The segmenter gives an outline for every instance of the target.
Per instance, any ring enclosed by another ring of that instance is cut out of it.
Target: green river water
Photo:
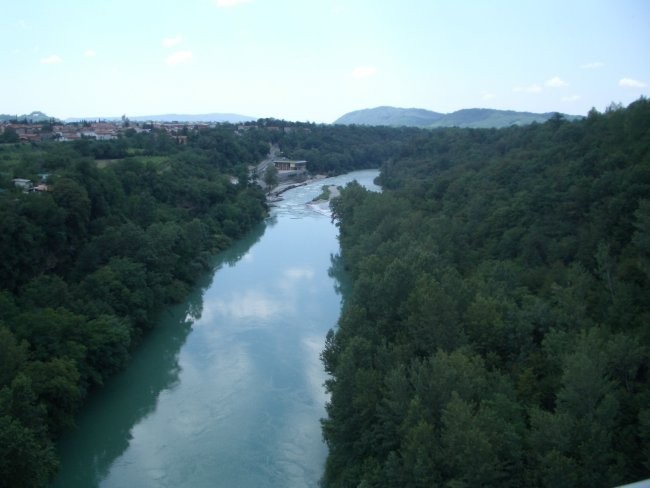
[[[319,428],[327,398],[322,385],[326,377],[319,358],[327,331],[336,325],[341,306],[340,284],[332,271],[333,258],[338,252],[337,231],[326,211],[305,204],[320,193],[324,184],[342,185],[354,179],[372,189],[377,170],[366,170],[315,182],[286,192],[267,220],[228,250],[215,258],[214,271],[200,282],[184,303],[165,311],[158,326],[134,353],[127,369],[114,377],[89,400],[78,417],[77,428],[67,434],[58,445],[62,468],[52,486],[56,488],[201,487],[317,487],[327,453]]]

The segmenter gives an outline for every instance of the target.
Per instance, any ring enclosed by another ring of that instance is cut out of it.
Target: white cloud
[[[84,51],[84,56],[87,57],[95,57],[97,53],[96,52],[96,51],[92,49],[88,49]]]
[[[285,277],[291,280],[309,279],[313,278],[314,274],[313,268],[306,267],[302,268],[294,267],[295,268],[290,268],[284,271],[283,273]]]
[[[224,8],[232,7],[252,2],[254,0],[215,0],[215,3],[217,7]]]
[[[604,63],[600,62],[589,62],[591,63],[586,63],[580,66],[580,69],[596,69],[600,68],[604,66]]]
[[[578,95],[572,95],[570,96],[566,96],[561,98],[561,101],[564,102],[573,102],[578,101],[581,97]]]
[[[250,290],[240,294],[233,294],[227,300],[223,299],[219,299],[215,300],[209,304],[205,304],[204,308],[208,309],[208,316],[212,317],[216,314],[233,317],[237,319],[248,319],[253,318],[266,319],[281,312],[286,308],[286,304],[279,300],[275,300],[264,293],[256,290]],[[204,310],[203,322],[206,315]]]
[[[57,64],[62,62],[64,60],[59,56],[54,54],[47,57],[41,59],[40,62],[43,64]]]
[[[643,88],[647,86],[647,84],[641,81],[635,79],[629,78],[623,78],[618,82],[619,86],[629,88]]]
[[[562,80],[559,76],[555,76],[545,82],[545,85],[549,87],[557,88],[561,87],[565,87],[569,85],[566,81]]]
[[[177,51],[169,56],[165,59],[165,63],[169,65],[176,65],[184,63],[190,60],[193,56],[192,51]]]
[[[371,77],[377,74],[377,68],[372,66],[368,66],[364,65],[365,66],[359,66],[353,69],[351,75],[354,78],[359,79]]]
[[[518,86],[513,88],[514,93],[515,92],[532,93],[539,93],[544,89],[538,84],[532,84],[532,85],[521,87],[523,86]]]
[[[482,99],[485,100],[492,100],[496,98],[496,95],[492,93],[485,93],[482,95]]]
[[[172,47],[182,42],[183,38],[181,35],[176,35],[176,36],[168,38],[162,39],[161,44],[165,47]]]
[[[306,281],[313,279],[314,275],[313,269],[309,267],[294,267],[285,270],[281,278],[278,283],[278,288],[285,291],[284,292],[289,296],[295,295],[295,290],[299,285],[304,286]]]

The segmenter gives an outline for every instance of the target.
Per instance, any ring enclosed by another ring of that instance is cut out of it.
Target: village
[[[30,121],[26,119],[0,120],[0,142],[22,144],[34,144],[46,142],[68,142],[82,140],[111,141],[126,135],[156,131],[164,131],[178,144],[183,145],[187,144],[188,136],[199,131],[216,127],[222,123],[215,122],[167,122],[143,121],[133,122],[124,116],[120,119],[89,121],[62,122],[55,119],[44,121]],[[280,154],[278,145],[272,144],[268,157],[255,166],[251,166],[249,170],[259,175],[259,185],[264,186],[262,175],[268,165],[275,168],[278,181],[269,190],[269,201],[277,200],[280,194],[292,188],[306,183],[308,174],[307,161],[289,159]],[[272,132],[291,132],[295,130],[311,132],[311,128],[303,127],[299,128],[273,119],[264,119],[256,121],[237,124],[229,124],[238,136],[252,129],[260,129]],[[13,186],[25,193],[49,191],[52,187],[47,184],[49,174],[39,174],[39,180],[35,181],[23,178],[12,178]],[[318,174],[317,179],[324,176]]]
[[[86,120],[71,122],[63,122],[53,118],[46,121],[30,121],[25,118],[16,117],[12,120],[0,120],[0,142],[16,142],[23,143],[53,141],[63,142],[84,139],[92,139],[100,141],[113,140],[119,138],[121,134],[131,131],[136,133],[147,132],[154,130],[162,130],[173,136],[179,144],[186,143],[188,132],[212,128],[222,124],[218,122],[135,121],[130,121],[125,115],[119,119],[103,120]],[[236,133],[241,134],[252,129],[261,128],[271,132],[290,132],[298,129],[284,122],[271,119],[264,119],[256,122],[248,122],[240,124],[232,124]],[[301,131],[310,132],[310,128],[300,127]]]
[[[69,123],[49,122],[5,121],[0,123],[0,137],[6,133],[13,133],[14,142],[28,143],[33,142],[56,141],[60,142],[73,141],[82,139],[107,140],[117,139],[121,134],[127,131],[142,132],[149,132],[153,129],[161,130],[174,135],[186,134],[188,129],[197,130],[213,127],[215,123],[194,123],[190,124],[169,122],[142,122],[134,123],[124,119],[117,121],[86,121]]]

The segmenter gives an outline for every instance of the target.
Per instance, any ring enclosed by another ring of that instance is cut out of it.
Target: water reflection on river
[[[327,330],[335,325],[341,308],[334,278],[328,275],[332,256],[338,252],[336,230],[329,218],[306,205],[327,184],[344,184],[354,178],[371,187],[376,170],[358,172],[305,185],[285,193],[267,221],[216,260],[216,271],[189,296],[187,302],[168,311],[161,324],[135,353],[128,370],[111,379],[103,390],[94,395],[78,419],[78,428],[59,443],[62,465],[54,487],[281,487],[317,486],[327,449],[322,441],[319,419],[324,416],[325,394],[322,387],[325,377],[319,357]]]

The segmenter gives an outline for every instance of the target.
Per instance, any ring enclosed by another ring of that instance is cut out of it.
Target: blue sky
[[[219,112],[329,123],[348,111],[384,105],[422,108],[442,112],[474,107],[583,114],[593,107],[602,111],[612,102],[626,104],[650,92],[650,1],[642,0],[488,0],[462,1],[414,0],[145,0],[75,1],[24,0],[4,3],[0,10],[0,113],[21,114],[39,110],[59,118],[180,113],[193,114]]]

